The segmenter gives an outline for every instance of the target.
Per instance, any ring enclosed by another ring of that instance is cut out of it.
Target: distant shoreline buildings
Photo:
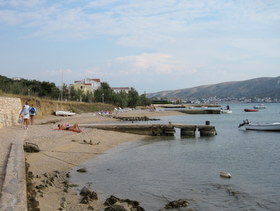
[[[215,97],[201,98],[191,97],[186,99],[182,99],[174,97],[175,98],[151,98],[158,101],[161,100],[163,100],[168,101],[172,103],[181,103],[200,104],[213,104],[232,103],[280,103],[280,99],[267,97],[262,97],[264,98],[258,97],[242,97],[238,98],[232,97],[223,97],[225,98],[214,96]]]

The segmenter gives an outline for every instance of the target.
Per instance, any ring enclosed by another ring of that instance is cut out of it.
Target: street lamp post
[[[104,93],[102,93],[102,101],[104,104]]]

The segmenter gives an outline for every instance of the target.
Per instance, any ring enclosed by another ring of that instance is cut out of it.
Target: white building
[[[84,91],[84,92],[88,91],[93,92],[98,89],[101,85],[101,83],[100,79],[91,79],[87,78],[79,81],[74,81],[73,87],[76,89],[80,89]]]
[[[112,87],[112,90],[116,93],[121,93],[119,92],[124,91],[126,93],[127,93],[131,90],[130,89],[129,87]]]

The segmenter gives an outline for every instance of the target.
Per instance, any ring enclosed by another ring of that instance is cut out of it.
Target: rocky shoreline
[[[102,206],[98,200],[98,194],[90,189],[92,188],[86,186],[81,189],[79,194],[75,193],[73,188],[78,186],[70,183],[69,178],[69,172],[63,172],[55,171],[51,173],[45,173],[42,175],[34,175],[33,172],[29,171],[29,164],[26,162],[27,184],[28,210],[37,211],[41,210],[39,200],[36,199],[42,198],[54,190],[60,193],[59,201],[60,199],[58,210],[62,211],[71,210],[93,210],[116,211],[144,211],[145,209],[141,207],[138,201],[127,199],[121,199],[116,197],[112,195],[103,202]],[[162,211],[172,209],[176,209],[184,207],[188,207],[189,203],[188,201],[183,199],[178,199],[180,200],[171,201],[166,204],[164,208],[159,210]],[[72,198],[69,198],[69,193],[74,194],[79,201],[79,204],[73,204]],[[187,210],[192,211],[189,207]]]
[[[77,191],[76,185],[70,183],[69,172],[74,168],[78,167],[82,168],[83,162],[93,158],[122,143],[129,141],[135,141],[148,138],[147,136],[123,133],[119,132],[98,130],[96,129],[82,128],[83,133],[75,133],[67,131],[62,131],[54,130],[57,124],[66,122],[71,124],[78,123],[111,122],[113,118],[90,114],[82,114],[74,117],[62,118],[57,120],[53,117],[42,119],[28,129],[28,133],[24,142],[29,142],[39,147],[39,152],[25,152],[28,180],[27,178],[28,195],[30,210],[123,210],[144,210],[139,203],[130,199],[118,199],[116,195],[112,197],[117,200],[114,204],[98,199],[98,194],[93,191],[90,187],[85,187],[82,194]],[[125,116],[145,116],[149,117],[171,115],[182,115],[175,112],[158,112],[156,113],[139,111],[141,112],[132,111],[134,112],[122,114]]]

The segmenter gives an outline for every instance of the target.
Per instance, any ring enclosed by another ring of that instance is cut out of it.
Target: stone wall
[[[17,125],[18,117],[22,107],[20,98],[4,97],[0,96],[0,128],[7,127],[14,125]]]

